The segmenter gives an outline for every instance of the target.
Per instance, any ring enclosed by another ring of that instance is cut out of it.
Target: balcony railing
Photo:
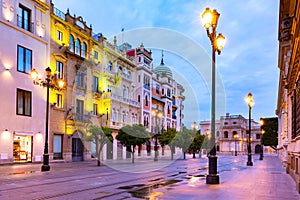
[[[60,19],[65,20],[65,13],[54,7],[53,13],[54,12],[53,14],[60,18]]]
[[[102,95],[103,99],[110,99],[120,102],[131,105],[132,106],[139,107],[140,105],[140,103],[131,99],[120,96],[115,94],[109,93],[103,93]]]
[[[92,115],[86,115],[78,113],[75,113],[74,116],[74,120],[79,122],[88,123],[90,122],[91,116]]]

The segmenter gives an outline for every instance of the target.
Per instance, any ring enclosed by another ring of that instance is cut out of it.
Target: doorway
[[[32,136],[18,135],[14,135],[13,148],[13,152],[14,162],[17,163],[23,163],[32,162],[32,149],[33,143]]]
[[[80,138],[72,138],[72,161],[83,161],[83,144]]]

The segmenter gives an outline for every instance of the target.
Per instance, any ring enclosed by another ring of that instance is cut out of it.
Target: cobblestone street
[[[276,155],[266,155],[263,161],[258,160],[258,157],[254,156],[254,167],[246,167],[246,156],[219,156],[220,185],[207,185],[205,182],[205,175],[207,171],[207,158],[197,159],[177,160],[173,162],[166,160],[160,160],[156,163],[151,160],[137,160],[135,164],[131,164],[130,160],[122,161],[111,161],[106,163],[106,166],[97,167],[95,162],[57,163],[51,163],[51,172],[40,172],[40,164],[29,164],[8,166],[6,165],[0,166],[0,200],[11,199],[125,199],[236,199],[284,199],[295,200],[300,198],[300,196],[296,191],[294,182],[281,166],[280,162]],[[119,166],[123,171],[117,170]],[[167,167],[161,168],[164,164]]]

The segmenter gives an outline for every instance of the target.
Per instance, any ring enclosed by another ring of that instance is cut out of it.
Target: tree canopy
[[[176,137],[177,132],[175,128],[169,128],[166,130],[164,130],[162,134],[158,136],[158,139],[161,146],[164,147],[165,145],[169,145],[171,149],[171,159],[173,159],[173,152],[174,154],[173,150],[175,146],[175,141],[172,140]]]
[[[262,118],[263,122],[263,126],[262,124],[261,129],[262,131],[263,129],[264,133],[262,137],[262,141],[263,145],[272,147],[272,148],[276,149],[276,148],[278,144],[278,118],[276,117],[272,117],[274,118]]]
[[[182,151],[184,155],[184,160],[185,158],[185,154],[187,150],[192,143],[194,139],[196,132],[192,130],[190,130],[183,126],[182,131],[178,132],[173,141],[174,145],[180,148],[182,148]]]
[[[97,158],[98,166],[100,166],[100,163],[101,157],[100,157],[103,146],[108,143],[113,141],[113,137],[111,134],[112,132],[110,128],[106,127],[101,127],[94,125],[90,125],[88,128],[87,134],[83,136],[83,140],[88,141],[90,141],[96,144],[96,156]]]
[[[144,126],[140,125],[131,125],[133,126],[128,125],[123,127],[119,130],[117,137],[116,135],[116,137],[117,141],[118,139],[122,145],[128,147],[132,147],[132,162],[134,162],[134,150],[135,146],[137,146],[141,145],[145,143],[150,139],[150,135],[149,133]]]

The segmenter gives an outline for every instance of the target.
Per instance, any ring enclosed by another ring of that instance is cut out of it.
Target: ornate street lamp
[[[196,131],[198,128],[198,126],[196,122],[193,122],[193,124],[191,126],[194,131]]]
[[[51,88],[59,90],[63,89],[65,82],[62,80],[55,80],[51,74],[51,70],[48,66],[45,70],[46,77],[44,81],[43,79],[42,81],[41,76],[35,69],[31,70],[30,75],[32,79],[34,84],[37,85],[42,86],[47,88],[46,110],[46,114],[45,133],[45,142],[43,158],[43,164],[41,168],[41,171],[49,171],[50,169],[49,161],[48,146],[48,134],[49,114],[49,88]]]
[[[260,156],[259,160],[263,160],[263,135],[265,132],[262,128],[264,124],[264,122],[262,118],[260,118],[260,126],[261,134],[260,141],[261,145],[260,143],[261,146],[260,151]]]
[[[235,156],[237,156],[237,143],[236,143],[238,136],[238,134],[234,134],[235,146]]]
[[[158,134],[160,134],[160,129],[158,125],[157,119],[159,118],[159,119],[163,116],[162,112],[161,112],[158,110],[152,110],[151,114],[155,119],[155,126],[154,130],[155,136],[155,143],[154,150],[155,152],[154,157],[154,161],[158,161],[158,138],[157,140]]]
[[[225,44],[225,37],[221,34],[220,33],[217,37],[216,30],[217,26],[219,17],[220,15],[215,9],[213,10],[206,8],[204,12],[202,14],[202,21],[203,25],[207,32],[207,35],[211,42],[212,48],[212,91],[211,104],[212,102],[211,111],[211,131],[212,141],[214,144],[210,152],[208,157],[209,159],[209,165],[208,167],[209,173],[206,178],[206,183],[209,184],[219,184],[219,176],[217,173],[217,160],[215,142],[215,52],[218,52],[219,56]]]
[[[248,105],[249,109],[249,131],[248,148],[248,157],[247,166],[253,166],[251,151],[251,142],[250,144],[251,140],[251,110],[254,104],[254,101],[251,93],[248,93],[248,94],[245,100]]]

